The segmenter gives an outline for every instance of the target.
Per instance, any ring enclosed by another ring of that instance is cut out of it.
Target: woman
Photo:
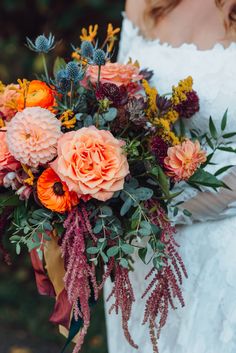
[[[208,116],[212,115],[219,129],[221,119],[225,110],[229,107],[228,116],[230,131],[236,131],[236,14],[236,5],[235,1],[203,0],[127,0],[119,57],[121,62],[127,62],[130,57],[138,60],[142,68],[148,67],[154,71],[153,83],[161,94],[169,92],[173,84],[190,75],[194,78],[195,88],[200,97],[201,111],[187,124],[204,132],[208,130]],[[183,285],[183,290],[186,306],[170,312],[167,324],[163,330],[159,342],[159,353],[236,353],[236,238],[235,234],[236,224],[236,167],[224,175],[224,179],[233,191],[221,191],[218,195],[208,192],[192,194],[187,188],[184,193],[185,207],[192,212],[191,223],[183,214],[172,220],[177,224],[178,233],[175,237],[180,245],[180,252],[188,270],[189,277]],[[140,298],[145,289],[142,280],[148,271],[142,263],[138,263],[131,278],[136,296],[130,327],[134,340],[139,346],[138,353],[152,353],[152,347],[148,335],[148,328],[141,325],[144,308],[144,303]],[[119,316],[107,314],[109,353],[130,353],[135,351],[124,340]],[[236,165],[236,154],[217,151],[216,158],[217,168],[224,165]],[[109,294],[111,285],[107,285],[105,294]],[[212,164],[211,171],[215,168]]]

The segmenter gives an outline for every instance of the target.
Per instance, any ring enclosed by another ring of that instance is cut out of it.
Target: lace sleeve
[[[120,41],[119,48],[118,58],[118,62],[124,63],[127,58],[128,53],[130,50],[130,46],[132,42],[132,39],[137,35],[138,29],[133,26],[132,22],[128,20],[125,13],[122,13],[123,19],[124,17],[122,28]]]
[[[170,218],[174,224],[190,224],[194,222],[202,222],[210,220],[217,220],[236,215],[236,157],[233,153],[227,158],[223,152],[219,151],[218,156],[218,160],[221,161],[220,165],[216,164],[215,166],[209,166],[208,170],[212,173],[224,166],[229,165],[235,165],[221,178],[224,182],[231,190],[225,188],[221,188],[217,191],[211,191],[204,189],[201,193],[187,185],[180,185],[178,189],[184,189],[184,193],[178,196],[179,200],[184,201],[179,207],[179,211],[177,215],[173,216],[173,208],[170,212]],[[185,209],[190,212],[191,216],[186,215]]]

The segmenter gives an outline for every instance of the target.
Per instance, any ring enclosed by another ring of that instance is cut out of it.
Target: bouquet
[[[55,47],[54,36],[39,35],[34,42],[27,38],[28,47],[41,55],[46,73],[34,80],[20,79],[14,84],[0,86],[0,188],[0,218],[1,240],[5,234],[15,246],[18,255],[21,251],[22,246],[26,245],[30,253],[39,293],[56,297],[55,309],[49,320],[69,331],[65,349],[70,341],[76,340],[75,353],[80,350],[90,323],[91,308],[96,302],[106,281],[110,277],[113,282],[113,288],[109,298],[111,305],[110,311],[121,312],[122,322],[125,337],[134,348],[138,348],[129,330],[129,319],[132,314],[132,305],[136,298],[129,276],[130,271],[135,271],[135,263],[139,257],[145,266],[149,264],[146,277],[147,287],[141,298],[146,301],[143,323],[148,325],[154,352],[158,352],[157,345],[161,330],[166,322],[169,309],[175,307],[177,302],[184,306],[184,300],[181,289],[183,278],[188,276],[175,241],[175,227],[168,217],[171,211],[175,216],[182,206],[181,191],[176,192],[175,187],[179,182],[183,189],[187,185],[197,189],[228,187],[216,177],[230,166],[225,167],[214,175],[205,170],[217,149],[228,149],[230,134],[223,134],[227,121],[227,111],[222,120],[220,139],[212,118],[209,122],[209,133],[202,135],[185,127],[185,119],[190,119],[199,109],[199,98],[193,87],[193,77],[188,77],[173,86],[171,94],[161,95],[151,84],[152,71],[140,68],[138,62],[123,64],[111,61],[114,43],[119,30],[109,24],[106,38],[102,46],[98,46],[96,25],[82,31],[80,47],[73,47],[72,60],[67,62],[62,58],[57,58],[52,71],[48,71],[46,55]],[[1,249],[4,259],[9,263],[9,256],[1,242]],[[192,217],[188,210],[183,209],[184,215]],[[53,259],[58,259],[57,265],[53,264]],[[206,153],[209,146],[211,153]]]

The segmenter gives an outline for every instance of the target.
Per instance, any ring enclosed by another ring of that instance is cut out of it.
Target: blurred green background
[[[19,77],[35,78],[34,74],[40,70],[40,63],[37,56],[31,52],[24,46],[26,36],[33,39],[39,34],[43,33],[47,34],[51,32],[54,34],[58,42],[56,49],[53,54],[55,58],[57,55],[70,58],[71,49],[70,44],[78,45],[80,41],[79,37],[82,27],[88,27],[88,25],[97,23],[99,26],[99,35],[102,41],[105,31],[108,22],[112,22],[114,26],[121,26],[121,12],[124,7],[124,0],[62,0],[58,1],[52,0],[0,0],[0,79],[6,83],[13,82]]]
[[[35,73],[41,72],[41,65],[36,54],[28,50],[24,45],[26,36],[33,39],[39,34],[52,32],[56,37],[58,44],[51,60],[57,56],[62,56],[69,59],[71,51],[70,44],[79,45],[80,41],[79,37],[82,27],[97,23],[99,27],[99,37],[103,39],[108,21],[112,22],[114,26],[120,26],[122,21],[121,12],[124,7],[124,1],[120,0],[62,0],[58,1],[52,0],[0,0],[0,80],[5,83],[16,82],[16,78],[26,78],[31,79],[35,77]],[[22,253],[19,257],[15,256],[13,247],[11,250],[13,263],[10,267],[0,262],[0,353],[60,353],[64,340],[58,333],[57,328],[52,326],[48,321],[54,303],[52,299],[39,296],[35,287],[34,276],[27,253]],[[93,310],[91,326],[82,353],[107,353],[106,336],[103,304],[101,301]],[[72,352],[72,348],[67,351]]]

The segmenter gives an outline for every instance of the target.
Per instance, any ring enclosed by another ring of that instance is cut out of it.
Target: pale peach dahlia
[[[37,167],[41,164],[45,164],[53,159],[57,154],[57,141],[62,134],[60,121],[57,119],[53,113],[46,109],[38,107],[32,107],[26,108],[21,112],[18,112],[8,125],[7,132],[7,140],[9,151],[18,161],[31,167]]]

